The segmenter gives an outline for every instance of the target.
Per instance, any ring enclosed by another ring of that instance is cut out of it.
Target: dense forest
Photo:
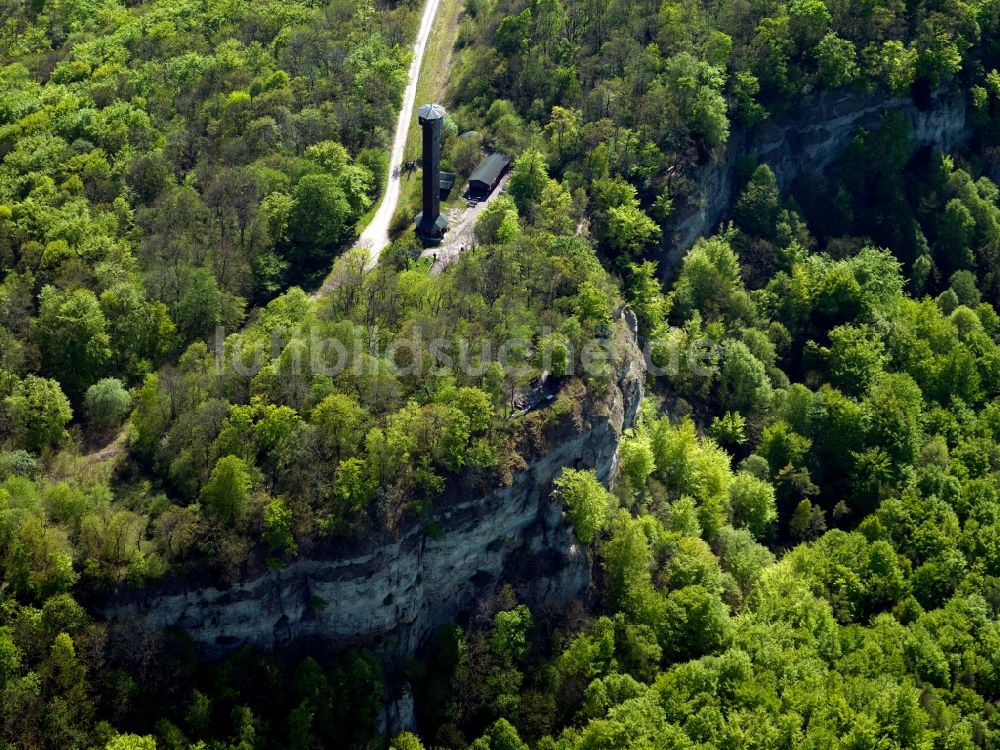
[[[368,271],[366,251],[349,249],[386,182],[388,151],[420,9],[414,2],[183,0],[6,0],[0,22],[0,748],[143,750],[322,748],[593,750],[692,748],[1000,748],[1000,272],[1000,3],[807,0],[785,2],[465,0],[446,98],[445,165],[466,177],[485,149],[516,157],[507,190],[479,214],[473,247],[436,275],[406,230]],[[532,437],[613,381],[620,307],[634,310],[650,370],[640,421],[621,439],[617,475],[608,489],[588,469],[565,468],[550,491],[593,561],[593,594],[570,607],[529,609],[509,586],[406,658],[378,649],[290,656],[243,649],[206,661],[183,631],[131,632],[94,615],[91,605],[110,592],[199,578],[223,585],[325,547],[425,521],[448,488],[473,494],[508,485],[537,449]],[[905,116],[889,110],[877,127],[858,131],[837,163],[782,192],[770,167],[741,158],[735,200],[720,231],[697,242],[674,269],[664,262],[675,218],[698,203],[697,171],[720,159],[731,137],[766,122],[778,129],[824,89],[930,107],[936,91],[957,92],[966,103],[971,133],[961,153],[914,147]],[[416,731],[387,737],[378,716],[402,681],[415,694]],[[559,387],[548,406],[527,410],[525,399],[543,375]],[[435,340],[460,366],[445,368],[422,347],[396,344]],[[709,341],[707,367],[677,355]],[[583,352],[597,341],[602,356],[583,367]],[[310,296],[329,271],[328,294]]]

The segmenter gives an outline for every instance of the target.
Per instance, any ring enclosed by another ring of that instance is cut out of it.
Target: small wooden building
[[[495,152],[490,154],[478,165],[469,178],[469,191],[472,196],[483,198],[487,196],[495,190],[501,179],[510,167],[511,161],[510,157],[500,152]]]
[[[446,200],[454,186],[456,179],[456,174],[442,171],[440,174],[439,184],[440,196],[442,200]]]

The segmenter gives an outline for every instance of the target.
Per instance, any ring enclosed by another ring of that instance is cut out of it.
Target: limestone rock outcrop
[[[562,604],[584,593],[591,583],[591,556],[563,521],[560,504],[550,498],[551,484],[563,467],[593,468],[604,483],[613,478],[620,436],[636,419],[644,393],[645,366],[637,345],[634,315],[626,308],[616,323],[616,376],[603,393],[589,394],[577,408],[545,417],[541,448],[529,457],[527,468],[514,474],[511,484],[478,494],[446,493],[427,519],[412,519],[396,538],[376,533],[364,541],[302,555],[279,570],[265,571],[222,589],[181,580],[118,593],[97,609],[121,626],[154,630],[172,627],[184,628],[204,655],[213,656],[245,644],[267,649],[281,647],[303,639],[319,639],[332,649],[358,644],[383,645],[397,652],[412,652],[437,626],[476,606],[477,601],[494,593],[504,582],[513,584],[524,601],[536,604]]]
[[[942,89],[933,95],[927,107],[921,109],[909,98],[880,97],[876,94],[862,94],[852,91],[829,91],[817,93],[804,102],[796,114],[779,124],[767,120],[749,132],[733,131],[723,154],[715,161],[697,170],[692,176],[695,183],[692,200],[680,210],[669,240],[665,261],[668,268],[675,266],[698,238],[711,234],[728,215],[734,195],[737,168],[740,158],[748,154],[771,167],[782,190],[789,188],[798,176],[812,174],[820,174],[845,153],[858,128],[877,129],[886,111],[901,111],[911,125],[911,138],[917,146],[930,146],[950,150],[963,144],[971,135],[972,127],[964,97],[958,90]]]

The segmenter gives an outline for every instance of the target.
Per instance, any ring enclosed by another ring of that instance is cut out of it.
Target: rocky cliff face
[[[696,184],[691,205],[681,213],[674,227],[666,260],[667,267],[673,267],[697,239],[710,234],[727,215],[734,196],[736,168],[740,157],[749,153],[773,169],[780,187],[786,190],[799,175],[820,174],[845,152],[858,128],[877,129],[884,114],[891,110],[899,110],[910,122],[912,140],[919,146],[933,146],[946,150],[953,149],[966,141],[972,133],[964,97],[957,91],[942,90],[936,93],[926,109],[920,110],[910,99],[884,98],[847,91],[819,93],[803,103],[799,113],[781,125],[766,120],[751,132],[734,132],[722,156],[716,161],[699,170],[694,179]]]
[[[595,468],[603,482],[612,480],[620,436],[635,420],[642,402],[645,368],[636,344],[635,319],[627,309],[617,323],[616,338],[621,342],[617,377],[605,393],[588,399],[580,412],[555,419],[545,430],[546,451],[514,476],[512,483],[483,495],[444,499],[428,523],[414,523],[398,538],[377,537],[349,552],[300,558],[278,570],[236,583],[227,589],[174,585],[125,594],[106,603],[100,613],[130,627],[153,629],[182,627],[205,655],[212,656],[247,643],[262,648],[279,647],[299,639],[318,638],[331,647],[384,643],[397,651],[412,652],[435,628],[494,593],[503,582],[513,582],[520,596],[530,603],[563,603],[583,593],[590,584],[591,559],[562,521],[560,504],[550,499],[551,482],[565,466]],[[432,536],[425,530],[430,527],[442,530]]]

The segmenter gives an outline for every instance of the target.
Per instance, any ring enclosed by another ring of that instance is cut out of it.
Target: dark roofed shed
[[[446,199],[453,188],[456,180],[456,174],[442,171],[440,174],[439,185],[440,194],[442,199]]]
[[[469,188],[471,193],[476,194],[488,195],[496,188],[500,180],[509,168],[511,161],[510,157],[500,152],[494,152],[487,156],[475,169],[469,179]]]

